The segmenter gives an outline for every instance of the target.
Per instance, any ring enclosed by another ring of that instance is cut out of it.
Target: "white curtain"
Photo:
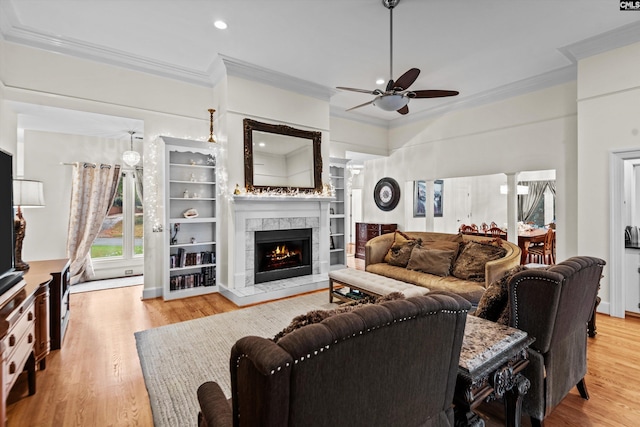
[[[135,186],[137,194],[141,202],[144,200],[143,197],[143,168],[141,167],[137,167],[134,174],[135,180]]]
[[[94,274],[90,253],[91,247],[97,236],[104,220],[114,200],[120,178],[120,165],[114,165],[83,163],[75,162],[73,166],[73,175],[70,214],[67,245],[67,256],[71,261],[70,269],[71,277],[71,285],[91,278]]]
[[[518,221],[528,222],[534,214],[534,211],[540,201],[544,197],[544,193],[547,187],[549,187],[555,196],[555,181],[523,181],[516,183],[519,185],[528,186],[528,194],[518,195]]]

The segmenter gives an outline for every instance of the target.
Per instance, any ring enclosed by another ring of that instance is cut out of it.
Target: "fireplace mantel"
[[[298,228],[312,228],[313,258],[312,274],[327,274],[329,270],[330,253],[329,246],[329,203],[335,198],[323,196],[253,196],[235,195],[232,202],[234,237],[235,246],[233,261],[233,288],[241,288],[254,285],[253,281],[254,231]]]

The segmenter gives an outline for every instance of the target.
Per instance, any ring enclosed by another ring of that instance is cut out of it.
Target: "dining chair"
[[[507,235],[506,231],[498,227],[492,227],[486,232],[493,237],[499,237],[505,240],[507,239]]]
[[[470,226],[473,230],[473,231],[477,233],[478,231],[478,226],[474,223],[473,222]]]
[[[472,226],[463,224],[458,231],[464,234],[473,234],[477,232],[477,227],[474,229]]]
[[[480,229],[481,231],[486,233],[489,229],[489,226],[484,222],[483,222],[480,227]]]
[[[551,265],[555,264],[555,256],[554,252],[555,238],[555,233],[553,229],[549,229],[545,235],[543,244],[536,246],[530,246],[528,249],[528,253],[527,257],[529,262],[535,259],[537,263]]]
[[[493,220],[490,224],[490,228],[499,228],[497,224],[497,222],[496,224]]]

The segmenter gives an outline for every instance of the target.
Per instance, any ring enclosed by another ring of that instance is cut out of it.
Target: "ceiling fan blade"
[[[394,86],[394,81],[391,79],[390,79],[387,84],[385,91],[388,92],[392,90]]]
[[[337,87],[337,89],[350,91],[355,92],[370,94],[376,95],[375,91],[369,90],[360,89],[347,87]]]
[[[409,110],[408,105],[405,105],[405,106],[397,110],[397,112],[403,115],[404,115],[408,114]]]
[[[459,91],[443,90],[414,90],[416,91],[411,91],[406,95],[412,98],[433,98],[442,97],[455,96],[459,94]]]
[[[399,90],[405,90],[414,83],[420,73],[420,70],[416,68],[412,68],[404,73],[401,77],[397,79],[394,85],[394,88],[399,88]]]
[[[349,111],[365,106],[373,103],[375,99],[374,97],[374,100],[372,100],[370,101],[356,106],[348,109],[344,111]]]

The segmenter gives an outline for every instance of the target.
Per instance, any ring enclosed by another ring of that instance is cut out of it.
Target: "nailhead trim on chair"
[[[368,328],[366,331],[362,330],[353,334],[349,337],[345,337],[341,339],[343,341],[356,336],[376,330],[384,326],[388,326],[394,323],[405,321],[417,318],[417,316],[407,317],[399,319],[394,319],[393,322],[388,322],[381,325]],[[283,366],[279,366],[270,371],[270,375],[274,375],[276,373],[281,371],[282,369],[290,366],[289,361]],[[305,356],[301,356],[300,358],[293,361],[294,365],[312,357],[311,352]],[[464,310],[452,311],[450,310],[442,310],[439,312],[450,314],[457,314],[468,311]],[[327,345],[313,352],[314,356],[318,355],[318,352],[322,352],[329,349],[331,345]],[[245,354],[241,354],[236,360],[236,368],[238,368],[242,358],[249,357]],[[426,313],[426,315],[434,315],[439,313],[437,310],[432,312]],[[337,344],[341,340],[335,340],[333,344]]]

